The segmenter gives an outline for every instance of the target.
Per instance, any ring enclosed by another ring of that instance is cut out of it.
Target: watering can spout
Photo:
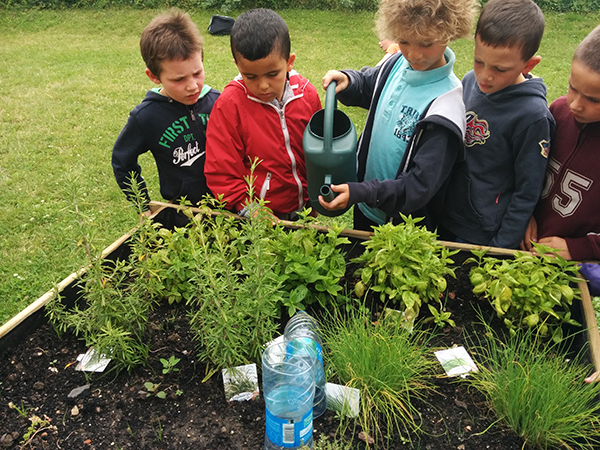
[[[329,203],[335,199],[336,195],[331,189],[330,187],[331,183],[331,174],[327,174],[325,177],[324,182],[320,189],[320,194],[323,198],[325,202]]]
[[[335,91],[337,82],[331,81],[327,88],[325,104],[325,108],[315,113],[312,117],[304,133],[303,140],[307,174],[308,189],[311,205],[319,213],[331,217],[343,214],[348,208],[341,210],[329,211],[322,207],[317,199],[321,194],[325,201],[329,202],[335,198],[335,194],[330,188],[330,184],[341,184],[356,181],[356,129],[347,115],[337,109],[337,101]]]

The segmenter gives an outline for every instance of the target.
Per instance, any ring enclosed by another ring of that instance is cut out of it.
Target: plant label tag
[[[476,365],[463,346],[461,346],[433,352],[449,377],[459,376],[466,377],[469,372],[475,372],[479,370]]]
[[[76,365],[75,370],[79,371],[96,372],[103,372],[111,360],[110,358],[106,358],[104,354],[98,355],[94,348],[90,347],[86,353],[78,355],[77,360],[80,362]]]
[[[264,350],[265,349],[271,345],[279,343],[284,342],[284,337],[285,336],[281,335],[276,338],[270,341],[263,345]]]
[[[221,370],[222,371],[224,390],[227,401],[246,401],[255,399],[259,394],[258,380],[256,364],[249,364]]]
[[[353,418],[358,417],[360,400],[360,393],[359,389],[332,383],[326,383],[325,388],[327,399],[327,409],[347,416]]]

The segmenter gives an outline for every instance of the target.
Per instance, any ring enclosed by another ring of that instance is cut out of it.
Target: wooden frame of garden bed
[[[74,302],[79,295],[79,291],[76,286],[76,281],[88,270],[87,266],[68,276],[51,289],[12,318],[7,323],[0,327],[0,355],[21,342],[28,333],[36,328],[45,321],[44,309],[46,304],[59,293],[64,297]],[[591,361],[596,371],[600,371],[600,335],[590,294],[586,283],[583,279],[579,283],[590,351]],[[464,251],[478,250],[487,248],[490,255],[503,256],[513,256],[516,252],[515,250],[493,247],[488,247],[466,244],[444,241],[439,242],[448,248]],[[103,251],[101,257],[108,260],[118,259],[124,252],[124,245],[138,229],[136,228],[120,237]],[[368,240],[373,233],[364,231],[351,229],[344,229],[340,235],[358,240]],[[155,217],[162,211],[168,208],[175,209],[180,207],[169,203],[155,202],[150,202],[150,209],[152,213],[151,217]],[[304,226],[294,222],[282,221],[282,224],[291,229],[295,229]],[[326,233],[329,227],[316,225],[308,225]],[[192,208],[192,211],[198,212],[198,208]],[[213,215],[222,214],[214,211]],[[233,216],[242,219],[238,215],[232,214]]]

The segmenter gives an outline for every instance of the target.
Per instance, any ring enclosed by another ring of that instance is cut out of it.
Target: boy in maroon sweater
[[[579,45],[573,57],[567,95],[553,102],[550,109],[556,121],[556,133],[551,149],[545,185],[539,202],[531,219],[521,246],[522,250],[531,250],[534,241],[559,250],[558,254],[569,260],[600,260],[600,26],[597,26]],[[584,380],[589,383],[600,380],[600,372],[596,372]]]
[[[560,250],[559,254],[568,260],[600,260],[600,26],[597,26],[579,45],[573,57],[567,95],[553,102],[550,109],[556,121],[556,133],[550,153],[545,185],[539,202],[531,219],[521,247],[525,250],[530,250],[534,241]]]

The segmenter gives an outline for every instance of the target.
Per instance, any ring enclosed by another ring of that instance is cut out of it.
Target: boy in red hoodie
[[[249,176],[252,162],[257,158],[260,162],[254,173],[254,191],[280,219],[294,220],[308,200],[306,173],[302,143],[303,133],[313,113],[321,109],[321,103],[315,87],[293,70],[295,54],[290,52],[290,39],[287,26],[279,15],[268,9],[254,9],[239,15],[232,29],[230,40],[234,60],[240,74],[225,87],[211,114],[207,134],[205,173],[208,185],[214,195],[223,194],[228,208],[242,215],[247,215],[253,205],[248,204],[247,184],[245,178]]]

